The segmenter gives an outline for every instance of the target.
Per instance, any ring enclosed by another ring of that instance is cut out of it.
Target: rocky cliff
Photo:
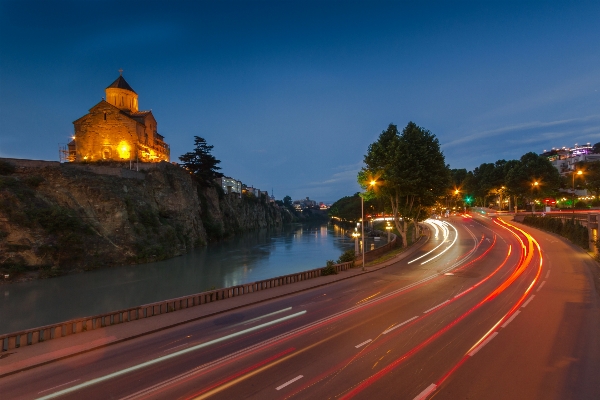
[[[207,243],[243,231],[280,225],[290,219],[275,206],[261,199],[223,193],[218,187],[198,188],[184,169],[167,163],[144,164],[139,172],[127,169],[130,164],[72,164],[9,159],[0,159],[0,272],[9,276],[9,280],[53,276],[75,271],[159,260],[175,256]]]

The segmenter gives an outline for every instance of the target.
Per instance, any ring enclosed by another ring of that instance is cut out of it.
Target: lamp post
[[[573,172],[572,177],[572,214],[574,214],[574,200],[575,190],[574,183],[575,175],[577,175],[579,176],[583,174],[581,170],[579,170],[575,173],[576,172]]]
[[[532,199],[531,203],[532,209],[532,215],[534,215],[535,209],[535,202],[533,197],[534,189],[538,187],[539,183],[536,181],[532,183]]]
[[[355,228],[355,230],[352,234],[352,236],[355,240],[355,255],[358,255],[359,253],[359,249],[358,238],[360,235],[357,230],[357,228]]]
[[[388,234],[388,243],[390,243],[391,235],[391,231],[393,228],[390,224],[388,220],[387,225],[385,229],[387,230]]]
[[[364,200],[363,196],[359,196],[361,197],[361,219],[362,241],[362,270],[365,271],[365,249],[366,247],[364,229]],[[367,190],[371,187],[375,186],[376,182],[376,181],[371,180],[367,189]]]

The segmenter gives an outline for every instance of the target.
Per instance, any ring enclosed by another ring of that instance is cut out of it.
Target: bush
[[[587,204],[583,201],[577,201],[575,204],[575,208],[578,209],[584,209],[588,208]]]
[[[45,181],[44,177],[39,176],[35,175],[34,176],[30,176],[23,179],[23,182],[27,185],[33,188],[37,188],[41,183]]]
[[[573,219],[569,219],[564,222],[560,219],[547,216],[542,217],[534,216],[526,216],[523,221],[524,224],[542,229],[543,230],[558,234],[568,239],[573,243],[578,245],[584,249],[588,249],[589,234],[587,227],[581,225]]]
[[[327,260],[326,265],[326,267],[322,268],[321,272],[322,276],[329,275],[337,274],[337,272],[335,268],[335,262],[332,260]]]
[[[351,262],[355,261],[356,255],[355,256],[355,251],[352,249],[346,251],[338,258],[337,263],[339,264],[347,262]]]
[[[9,175],[15,172],[16,171],[16,167],[12,164],[8,162],[4,161],[0,161],[0,175]]]

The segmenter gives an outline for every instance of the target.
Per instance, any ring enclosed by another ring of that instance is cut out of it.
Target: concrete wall
[[[149,317],[176,311],[182,309],[225,299],[294,283],[322,276],[322,268],[312,270],[226,288],[204,292],[188,296],[172,299],[108,313],[82,318],[7,334],[0,335],[0,352],[10,351],[17,348],[74,334]],[[352,262],[335,265],[337,273],[352,268]]]

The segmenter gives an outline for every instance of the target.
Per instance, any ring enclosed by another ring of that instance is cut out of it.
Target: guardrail
[[[120,310],[94,316],[75,319],[63,322],[1,335],[0,339],[1,351],[5,352],[13,349],[79,333],[146,318],[225,299],[319,277],[322,276],[322,267],[311,270],[282,276],[250,283],[195,294],[148,304],[137,307]],[[354,267],[354,261],[334,265],[337,273]]]

